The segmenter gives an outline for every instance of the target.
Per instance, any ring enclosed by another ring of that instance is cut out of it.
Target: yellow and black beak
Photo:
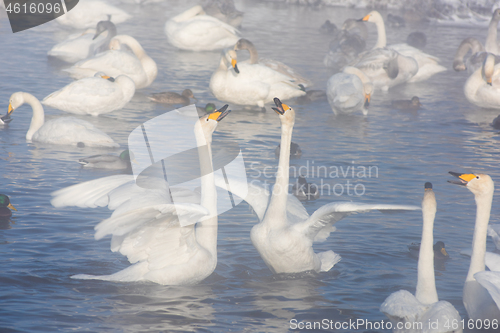
[[[115,80],[114,78],[106,75],[104,75],[100,76],[104,79],[105,79],[111,82],[114,82]]]
[[[444,247],[443,248],[442,247],[440,251],[445,257],[449,257],[449,255]]]
[[[369,94],[365,94],[365,101],[364,106],[365,108],[369,107],[371,98],[371,95]]]
[[[10,202],[9,205],[7,207],[15,211],[17,211],[17,210]]]
[[[14,110],[15,109],[11,106],[13,105],[9,103],[8,110],[8,111],[7,115],[10,115]]]
[[[487,77],[486,81],[488,85],[492,86],[492,77]]]
[[[237,66],[237,60],[235,59],[231,59],[231,64],[235,72],[239,74],[240,72]]]
[[[215,120],[218,122],[219,122],[227,116],[231,111],[232,110],[227,110],[228,106],[227,104],[223,106],[223,107],[212,113],[208,116],[208,119]]]
[[[467,186],[468,182],[477,177],[475,174],[464,174],[453,172],[450,171],[449,173],[453,176],[458,178],[460,180],[458,181],[447,181],[450,183],[463,186]]]
[[[371,15],[369,14],[366,15],[366,16],[361,19],[357,20],[361,22],[364,21],[368,21]]]
[[[275,105],[278,107],[276,108],[272,108],[274,111],[280,115],[284,115],[285,112],[291,108],[285,104],[283,104],[276,96],[274,99]]]

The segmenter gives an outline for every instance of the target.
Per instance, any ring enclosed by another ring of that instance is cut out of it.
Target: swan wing
[[[380,307],[380,311],[384,313],[392,321],[394,328],[398,322],[406,323],[407,322],[417,322],[421,316],[423,314],[428,310],[428,306],[424,305],[416,299],[416,297],[406,290],[400,290],[387,297]]]
[[[436,333],[449,332],[451,327],[456,325],[457,329],[452,331],[455,333],[460,333],[463,331],[461,327],[461,319],[460,315],[457,311],[452,304],[446,301],[439,301],[432,304],[428,310],[419,318],[419,322],[423,323],[423,333]]]
[[[301,75],[297,71],[285,64],[279,61],[267,58],[259,58],[259,62],[272,69],[288,77],[293,80],[293,82],[297,84],[301,84],[305,87],[311,86],[312,82]]]
[[[500,272],[486,271],[482,271],[474,274],[474,278],[488,291],[491,297],[492,297],[498,308],[500,308]]]
[[[333,224],[334,224],[347,216],[358,213],[365,213],[374,210],[378,210],[382,212],[413,210],[419,210],[420,206],[406,205],[378,204],[367,204],[348,202],[335,202],[324,205],[317,210],[307,220],[296,226],[299,228],[313,241],[325,241],[329,235],[333,230]]]

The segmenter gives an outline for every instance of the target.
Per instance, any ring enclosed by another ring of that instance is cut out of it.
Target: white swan
[[[432,183],[425,183],[425,191],[422,203],[423,223],[422,236],[418,264],[418,273],[416,291],[414,296],[409,292],[405,290],[401,290],[394,293],[389,296],[380,307],[380,311],[384,313],[391,320],[393,327],[393,332],[433,332],[438,333],[451,332],[458,333],[463,331],[461,325],[461,318],[458,312],[451,303],[444,301],[439,301],[436,289],[434,267],[433,228],[437,205],[434,193],[432,189]],[[429,327],[429,323],[436,323],[436,327]],[[458,328],[454,329],[452,323],[456,324]],[[398,323],[401,328],[405,328],[406,330],[398,329]],[[416,329],[418,325],[422,325],[420,329]]]
[[[56,20],[60,25],[69,26],[75,29],[85,29],[95,27],[98,22],[107,20],[111,16],[112,21],[116,24],[124,22],[132,17],[131,15],[116,7],[101,1],[79,1],[76,7],[70,10],[70,7],[67,13],[56,18]]]
[[[116,147],[120,146],[106,134],[88,122],[72,117],[63,117],[50,120],[46,122],[44,120],[44,111],[42,106],[38,99],[29,93],[21,92],[17,92],[11,95],[9,102],[8,115],[25,103],[29,104],[32,107],[33,115],[29,129],[26,135],[26,140],[29,142],[33,141],[52,144],[75,145],[83,143],[85,146],[108,147]]]
[[[103,72],[110,76],[115,77],[124,74],[133,80],[137,89],[141,89],[150,85],[155,79],[157,75],[157,66],[154,60],[148,56],[138,41],[132,37],[127,35],[116,35],[110,42],[109,46],[110,50],[99,54],[92,58],[77,63],[73,66],[64,70],[69,73],[72,78],[79,79],[93,76],[97,72]],[[133,52],[133,54],[121,49],[121,44],[128,46]]]
[[[100,21],[95,29],[90,28],[82,33],[74,34],[70,35],[67,39],[55,45],[47,54],[52,57],[56,58],[69,63],[75,63],[106,50],[112,37],[116,36],[116,26],[110,21]]]
[[[207,51],[223,49],[234,45],[239,40],[239,31],[233,27],[221,21],[214,17],[205,14],[201,6],[197,5],[174,17],[166,22],[165,27],[165,32],[170,43],[174,46],[182,50],[201,51]]]
[[[124,175],[111,176],[79,184],[62,189],[53,193],[54,198],[51,202],[55,207],[72,206],[86,207],[107,206],[114,211],[110,218],[103,221],[96,226],[95,238],[99,239],[111,233],[111,250],[125,255],[133,265],[119,272],[109,275],[77,275],[72,278],[128,282],[137,281],[149,281],[164,285],[185,285],[198,283],[210,275],[215,269],[217,262],[217,197],[215,189],[213,172],[209,172],[201,177],[201,205],[189,203],[172,203],[168,185],[163,179],[153,178],[148,181],[150,188],[139,187],[134,180],[134,176]],[[223,108],[196,121],[195,130],[196,141],[199,147],[207,145],[209,154],[203,156],[200,151],[200,166],[202,170],[212,170],[211,142],[213,133],[218,124],[229,112]],[[180,225],[178,215],[198,223],[185,226]]]
[[[488,28],[488,32],[487,37],[485,43],[485,48],[486,52],[492,53],[496,55],[500,55],[500,45],[498,44],[497,37],[498,22],[500,21],[500,9],[497,9],[493,12],[492,17]]]
[[[418,64],[414,58],[405,56],[392,49],[386,48],[379,48],[367,51],[360,57],[362,58],[352,66],[361,70],[371,81],[375,89],[386,91],[390,88],[409,81],[418,71]]]
[[[465,96],[469,102],[483,108],[500,108],[500,64],[495,65],[495,56],[491,54],[488,54],[481,68],[477,69],[467,80],[464,86],[464,92]]]
[[[500,272],[485,272],[485,257],[486,251],[487,231],[494,191],[494,184],[490,176],[483,174],[463,174],[451,172],[449,173],[459,179],[459,181],[448,181],[455,184],[465,186],[474,194],[477,208],[472,247],[472,251],[470,265],[463,291],[463,302],[468,314],[469,318],[475,320],[479,319],[483,320],[487,319],[491,320],[495,319],[500,320],[500,298],[497,290],[500,289]]]
[[[471,74],[476,70],[481,67],[487,55],[483,46],[480,41],[472,37],[470,37],[463,40],[460,45],[456,52],[453,63],[453,69],[456,71],[462,71],[467,70]],[[465,61],[465,56],[470,52],[470,57],[469,55]]]
[[[445,67],[439,64],[439,60],[438,58],[425,53],[420,50],[405,43],[401,44],[396,44],[388,46],[387,47],[392,49],[405,56],[414,58],[417,62],[418,66],[418,72],[413,77],[408,80],[408,82],[418,82],[423,81],[440,72],[446,71]],[[374,48],[381,48],[386,47],[386,35],[383,17],[376,11],[372,11],[361,20],[365,21],[375,23],[377,28],[378,37],[377,42]]]
[[[267,190],[253,183],[247,184],[232,182],[230,187],[225,184],[223,179],[216,178],[216,185],[232,192],[246,201],[252,206],[260,221],[251,229],[251,240],[266,264],[273,273],[293,273],[311,270],[318,271],[328,271],[340,260],[340,256],[332,251],[315,253],[313,249],[313,242],[325,241],[331,232],[335,230],[334,223],[352,214],[374,210],[414,210],[420,208],[416,206],[373,204],[360,204],[349,202],[336,202],[324,205],[310,216],[297,198],[288,193],[290,146],[295,116],[294,110],[275,98],[276,110],[282,123],[282,133],[278,172],[271,197]]]
[[[124,75],[120,75],[112,80],[99,71],[94,77],[81,79],[73,82],[57,91],[50,94],[42,100],[42,104],[67,112],[76,114],[97,116],[121,109],[130,101],[135,92],[135,84],[130,78]]]
[[[209,85],[210,90],[217,99],[223,101],[241,105],[246,105],[264,107],[265,103],[271,102],[275,96],[279,96],[284,100],[306,95],[307,93],[286,76],[268,67],[258,63],[256,64],[245,63],[237,64],[237,56],[235,50],[227,50],[222,53],[220,64],[217,70],[212,74]]]
[[[234,49],[235,51],[240,50],[247,50],[250,55],[250,59],[247,61],[240,62],[240,69],[242,63],[256,64],[260,63],[286,76],[293,82],[298,85],[301,84],[305,87],[312,85],[311,81],[305,78],[296,71],[287,65],[279,61],[267,58],[259,58],[257,50],[252,42],[246,39],[242,38],[235,44]]]
[[[370,99],[373,92],[373,85],[367,76],[360,70],[354,67],[348,67],[350,66],[344,68],[343,72],[333,75],[327,82],[327,88],[326,92],[329,104],[335,114],[342,113],[352,113],[356,111],[361,110],[365,116],[368,112],[367,108],[369,105]]]

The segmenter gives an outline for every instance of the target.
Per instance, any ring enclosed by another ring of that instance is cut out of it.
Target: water
[[[174,331],[227,332],[284,332],[293,330],[292,322],[368,320],[375,323],[387,319],[378,309],[387,296],[400,289],[415,291],[418,262],[408,255],[407,245],[420,239],[422,221],[420,211],[385,215],[377,212],[352,216],[337,223],[338,230],[325,242],[314,245],[316,252],[332,250],[342,255],[342,260],[328,273],[273,276],[250,242],[249,233],[257,218],[244,203],[219,217],[218,265],[214,273],[199,285],[186,287],[169,287],[146,283],[118,283],[69,279],[73,274],[109,274],[129,266],[125,258],[109,251],[109,239],[95,241],[93,227],[111,214],[107,209],[53,208],[49,202],[51,192],[72,184],[113,174],[109,172],[83,169],[74,161],[98,153],[119,153],[113,150],[54,146],[25,142],[24,138],[31,116],[30,107],[24,106],[15,112],[10,127],[0,129],[0,148],[1,192],[9,195],[17,210],[11,222],[0,225],[0,327],[2,332],[170,332]],[[397,29],[387,29],[389,44],[405,40],[409,32],[419,30],[427,34],[428,44],[424,51],[439,57],[449,70],[426,82],[398,87],[389,92],[374,94],[368,117],[359,115],[335,117],[326,101],[294,106],[297,114],[293,138],[303,149],[303,157],[292,161],[292,170],[314,170],[372,167],[372,177],[313,174],[309,181],[325,184],[325,192],[319,200],[304,204],[310,213],[327,203],[338,200],[350,200],[367,203],[420,204],[425,181],[433,182],[438,204],[434,238],[444,241],[452,259],[436,266],[436,283],[440,299],[450,301],[466,320],[467,316],[462,303],[462,289],[470,261],[458,253],[471,244],[475,210],[473,195],[466,190],[447,183],[449,171],[487,172],[494,180],[500,179],[498,133],[488,125],[499,111],[479,109],[467,102],[462,91],[467,74],[451,70],[453,54],[463,38],[471,36],[484,40],[485,28],[421,25]],[[208,91],[209,76],[218,66],[220,54],[216,52],[194,53],[175,50],[167,42],[163,29],[165,20],[189,6],[182,1],[147,6],[123,5],[124,10],[134,14],[134,19],[118,26],[119,33],[130,34],[138,39],[159,67],[158,78],[151,86],[138,92],[124,109],[99,118],[82,117],[106,132],[125,148],[129,133],[143,122],[170,109],[149,102],[144,96],[152,92],[192,90],[202,106],[211,101],[221,106]],[[347,17],[361,18],[367,11],[329,7],[318,9],[274,3],[257,3],[237,1],[237,8],[245,12],[242,34],[254,43],[262,56],[282,60],[314,81],[316,89],[324,89],[330,74],[321,64],[330,39],[317,31],[326,18],[339,24]],[[0,20],[0,106],[6,113],[9,95],[17,91],[30,92],[40,99],[70,82],[58,65],[47,61],[46,52],[69,33],[53,23],[12,35],[4,14]],[[278,165],[273,152],[280,139],[280,123],[274,111],[262,113],[231,106],[232,112],[219,126],[213,140],[234,140],[242,147],[249,177],[273,184],[272,170]],[[425,108],[414,113],[391,110],[391,99],[408,99],[418,95]],[[357,186],[359,196],[347,193],[347,181]],[[499,208],[493,205],[491,222],[498,222]],[[46,108],[47,118],[63,115],[59,111]],[[375,43],[375,26],[370,26],[371,46]],[[489,239],[488,251],[495,248]]]

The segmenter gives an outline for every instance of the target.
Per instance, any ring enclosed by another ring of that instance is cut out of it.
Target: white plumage
[[[354,67],[345,67],[342,73],[334,74],[327,82],[327,87],[326,92],[329,103],[332,109],[335,114],[342,113],[351,113],[360,110],[366,115],[368,112],[367,107],[373,91],[373,85],[367,76],[360,70]]]

